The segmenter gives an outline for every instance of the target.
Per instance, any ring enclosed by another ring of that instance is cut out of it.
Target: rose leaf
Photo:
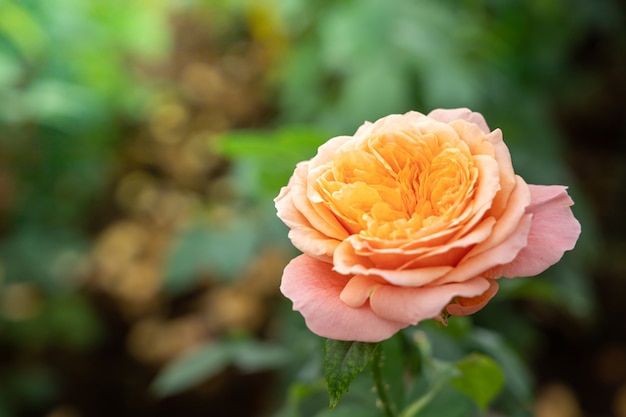
[[[492,400],[502,389],[504,385],[504,374],[498,364],[486,355],[477,353],[473,353],[456,363],[457,368],[463,373],[461,375],[451,380],[451,384],[457,389],[469,397],[484,411]]]
[[[378,343],[373,343],[345,341],[340,341],[331,339],[327,339],[324,348],[324,364],[326,381],[330,398],[330,409],[332,410],[347,391],[354,378],[366,368],[371,360],[373,354],[378,347]]]

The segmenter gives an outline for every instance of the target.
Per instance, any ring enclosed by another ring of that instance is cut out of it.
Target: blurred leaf
[[[310,159],[317,153],[317,148],[330,138],[329,134],[311,127],[300,127],[290,126],[280,128],[272,132],[239,131],[222,135],[218,143],[218,152],[232,159],[236,163],[235,176],[238,180],[238,186],[246,195],[258,197],[276,196],[282,186],[286,185],[298,162]]]
[[[520,279],[509,279],[505,280],[500,280],[500,284],[499,297],[502,299],[509,298],[513,299],[518,298],[525,299],[530,299],[548,303],[555,303],[560,297],[556,291],[555,284],[551,281],[543,279],[530,279],[526,280]]]
[[[477,415],[474,403],[466,396],[449,385],[443,384],[434,386],[418,401],[422,401],[419,406],[417,402],[411,405],[415,408],[408,408],[399,417],[465,417]]]
[[[247,217],[239,216],[233,216],[223,220],[216,219],[208,224],[194,225],[179,234],[174,241],[166,266],[164,286],[169,290],[175,292],[184,291],[194,284],[199,276],[207,273],[218,279],[231,279],[244,268],[255,253],[260,238],[259,234],[261,225],[253,214]]]
[[[419,383],[414,386],[409,397],[418,397],[407,405],[400,415],[400,417],[410,417],[421,416],[422,411],[427,407],[436,399],[452,378],[458,376],[460,372],[452,363],[434,359],[428,355],[424,357],[424,374],[420,379]]]
[[[285,347],[251,340],[238,343],[233,346],[232,355],[233,363],[241,370],[247,372],[253,372],[276,368],[284,365],[290,358],[290,354]]]
[[[378,348],[378,343],[373,343],[342,341],[327,339],[324,348],[324,365],[326,382],[327,382],[330,399],[330,409],[333,410],[341,398],[349,389],[350,385],[356,376],[363,371],[370,362],[374,351]]]
[[[205,380],[210,379],[224,370],[232,364],[245,372],[254,372],[277,368],[285,364],[290,358],[289,353],[281,346],[265,343],[250,339],[232,341],[220,341],[210,342],[180,357],[169,364],[162,370],[153,383],[152,388],[158,395],[163,396],[172,395],[185,390]]]
[[[505,383],[503,395],[510,396],[509,407],[518,409],[524,407],[528,407],[532,400],[533,396],[532,392],[533,384],[531,373],[523,361],[498,333],[486,329],[478,328],[471,335],[471,339],[473,346],[483,352],[495,361],[500,367],[504,374]]]
[[[126,48],[131,52],[145,59],[164,58],[164,53],[168,51],[171,45],[168,17],[168,9],[165,1],[144,1],[129,3],[122,3],[120,8],[108,8],[115,11],[108,27],[112,29]],[[142,36],[137,36],[138,32]]]
[[[5,88],[12,86],[16,82],[18,81],[21,71],[17,59],[9,54],[0,51],[0,91]]]
[[[359,404],[349,403],[333,409],[331,410],[327,409],[323,410],[313,416],[316,417],[356,417],[354,416],[363,417],[377,417],[381,416],[381,413],[377,407],[372,407],[371,405],[363,404]]]
[[[53,123],[62,126],[71,124],[85,117],[90,109],[94,107],[91,91],[84,87],[53,79],[47,80],[41,79],[30,85],[29,89],[22,94],[22,105],[27,112],[27,117],[47,123]]]
[[[62,290],[72,287],[73,279],[82,260],[86,249],[86,243],[83,237],[70,230],[57,228],[53,229],[36,229],[32,226],[15,230],[14,235],[0,243],[0,253],[8,282],[27,282],[36,284],[47,291]]]
[[[214,376],[225,369],[231,362],[231,345],[215,342],[204,345],[191,352],[180,357],[169,364],[160,372],[153,384],[152,388],[160,396],[172,395],[185,390],[197,384]]]
[[[45,45],[46,41],[45,33],[39,23],[34,19],[32,14],[18,2],[6,1],[0,2],[0,34],[4,33],[14,44],[24,57],[28,59],[33,59],[41,52]]]
[[[81,294],[60,292],[56,294],[49,294],[44,300],[40,310],[35,317],[18,321],[0,321],[3,326],[3,334],[13,343],[20,346],[29,346],[39,348],[45,346],[51,346],[66,349],[84,349],[90,347],[101,338],[102,330],[101,323],[92,306]]]
[[[501,369],[493,360],[486,356],[478,353],[472,353],[467,357],[456,363],[457,368],[461,370],[462,375],[451,380],[451,384],[476,402],[481,410],[485,410],[494,397],[500,392],[504,385],[504,375]]]

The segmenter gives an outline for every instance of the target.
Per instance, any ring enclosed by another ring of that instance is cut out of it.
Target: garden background
[[[491,127],[502,128],[516,169],[530,184],[568,184],[583,231],[576,249],[539,277],[502,281],[500,293],[485,309],[470,318],[453,318],[447,329],[435,323],[420,324],[436,358],[453,360],[477,350],[495,359],[506,377],[505,387],[491,404],[492,416],[626,416],[626,46],[626,6],[618,0],[461,0],[319,0],[151,0],[0,0],[0,416],[94,417],[103,416],[376,416],[377,412],[367,375],[357,380],[343,402],[329,414],[322,376],[321,339],[311,334],[278,290],[282,268],[296,253],[286,238],[287,230],[275,216],[272,200],[300,160],[309,159],[321,143],[338,134],[352,134],[363,121],[412,110],[426,113],[437,107],[468,107],[483,114]],[[464,416],[479,412],[444,389],[419,415]]]

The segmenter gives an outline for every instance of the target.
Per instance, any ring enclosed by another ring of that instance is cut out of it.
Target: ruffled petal
[[[290,229],[288,235],[294,246],[303,252],[322,260],[330,261],[337,246],[339,245],[340,241],[328,237],[312,227],[307,218],[303,216],[301,212],[296,209],[293,203],[293,196],[288,187],[283,187],[278,197],[274,199],[278,216]]]
[[[351,307],[356,308],[363,306],[368,300],[370,296],[377,287],[384,284],[383,282],[375,277],[362,275],[357,275],[350,279],[343,289],[340,295],[340,299],[346,304]]]
[[[499,287],[496,281],[492,279],[488,279],[489,287],[485,292],[477,296],[468,298],[468,297],[457,297],[454,302],[449,304],[446,309],[451,315],[460,316],[473,314],[483,308],[488,302],[497,292]]]
[[[463,120],[475,124],[486,134],[490,133],[490,130],[484,118],[480,113],[474,112],[467,108],[458,108],[454,109],[438,109],[431,111],[427,116],[441,122],[449,123],[455,120]]]
[[[514,234],[519,227],[520,221],[530,203],[531,199],[529,187],[521,177],[516,176],[516,185],[509,198],[509,204],[498,219],[489,237],[471,251],[468,255],[468,257],[474,256],[480,253],[490,249],[500,244]]]
[[[405,270],[397,269],[387,269],[377,268],[372,265],[368,258],[356,255],[352,247],[348,241],[344,241],[336,248],[333,260],[334,264],[333,270],[346,275],[365,275],[370,276],[375,275],[380,277],[390,283],[400,286],[419,286],[427,284],[453,270],[452,266],[439,266]]]
[[[407,323],[401,323],[379,317],[372,311],[367,303],[358,308],[352,308],[341,301],[340,296],[350,277],[341,275],[331,270],[332,265],[318,260],[307,255],[300,255],[292,260],[286,267],[284,271],[280,288],[282,293],[293,302],[293,309],[300,312],[303,316],[308,327],[312,332],[320,336],[337,340],[375,342],[387,339],[407,325]]]
[[[467,258],[463,260],[448,274],[436,282],[436,284],[442,284],[450,282],[461,282],[467,279],[481,275],[499,265],[510,263],[526,246],[532,221],[532,215],[526,213],[522,218],[516,231],[506,240],[496,247]],[[488,276],[493,277],[490,273]]]
[[[581,232],[581,226],[574,216],[570,207],[573,203],[564,186],[553,186],[529,185],[531,193],[531,202],[526,211],[533,216],[527,244],[512,262],[493,269],[488,274],[493,277],[520,277],[537,275],[560,260],[565,251],[573,249]]]
[[[370,308],[379,316],[390,321],[410,323],[414,325],[423,320],[437,317],[454,297],[473,297],[484,293],[490,286],[488,280],[481,277],[477,277],[461,283],[454,283],[430,287],[420,287],[412,288],[383,285],[375,288],[370,297]]]

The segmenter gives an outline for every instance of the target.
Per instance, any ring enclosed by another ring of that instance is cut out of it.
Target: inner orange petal
[[[366,239],[401,242],[416,240],[442,230],[466,211],[475,193],[479,171],[476,167],[468,146],[450,130],[446,130],[445,134],[431,131],[416,133],[393,132],[371,137],[358,143],[353,150],[345,148],[338,152],[315,182],[314,186],[328,208],[349,231]]]

